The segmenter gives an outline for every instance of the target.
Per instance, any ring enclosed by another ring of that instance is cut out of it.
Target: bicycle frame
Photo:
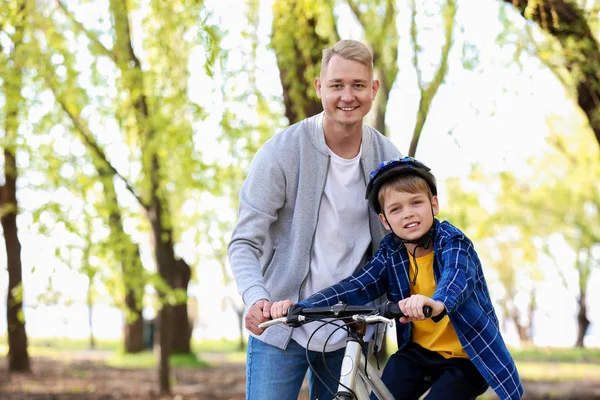
[[[394,400],[393,396],[381,380],[377,371],[365,358],[361,345],[355,338],[350,337],[348,340],[341,368],[338,391],[336,394],[336,399],[343,400],[343,399],[370,400],[370,390],[374,392],[378,399],[383,400]],[[351,392],[346,388],[351,388]],[[352,392],[357,396],[355,398]]]

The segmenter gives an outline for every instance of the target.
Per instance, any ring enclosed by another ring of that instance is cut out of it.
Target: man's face
[[[322,102],[326,117],[344,126],[352,126],[360,122],[370,110],[379,86],[379,81],[373,80],[371,68],[357,61],[348,60],[334,54],[320,77],[315,80],[315,86],[318,96]]]

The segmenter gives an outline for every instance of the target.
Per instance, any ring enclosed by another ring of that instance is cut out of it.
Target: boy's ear
[[[431,200],[431,203],[434,216],[437,216],[439,212],[439,204],[437,196],[433,196]]]
[[[379,213],[378,215],[381,222],[384,226],[386,230],[391,231],[391,229],[383,213]]]

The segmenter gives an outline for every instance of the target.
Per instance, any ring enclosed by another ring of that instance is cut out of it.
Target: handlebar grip
[[[426,318],[430,318],[432,314],[432,308],[429,306],[424,306],[423,308],[423,312]]]
[[[392,302],[388,302],[384,305],[383,316],[387,318],[392,318],[396,317],[400,318],[405,316],[400,309],[397,303]],[[430,318],[432,314],[432,308],[429,306],[423,306],[423,312],[426,318]]]
[[[268,327],[281,323],[286,323],[286,317],[281,317],[283,318],[279,318],[266,321],[258,325],[259,328],[261,329],[265,329]]]

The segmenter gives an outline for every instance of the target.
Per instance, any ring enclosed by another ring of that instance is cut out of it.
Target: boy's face
[[[438,214],[439,210],[439,206],[437,196],[433,196],[430,202],[427,194],[422,192],[418,193],[410,193],[393,190],[387,190],[384,197],[383,213],[379,213],[380,220],[387,230],[392,230],[399,238],[407,240],[416,240],[425,235],[432,225],[434,216]]]

